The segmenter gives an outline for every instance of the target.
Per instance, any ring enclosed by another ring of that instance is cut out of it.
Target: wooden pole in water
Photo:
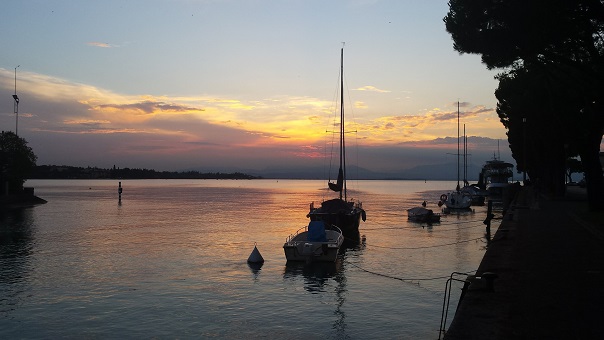
[[[483,223],[486,225],[486,232],[487,244],[489,244],[491,239],[491,220],[493,219],[494,215],[493,213],[492,215],[492,204],[493,204],[492,200],[489,200],[488,203],[487,216]]]
[[[123,189],[122,190],[121,182],[119,182],[118,191],[119,199],[118,197],[118,202],[121,203],[121,197]]]

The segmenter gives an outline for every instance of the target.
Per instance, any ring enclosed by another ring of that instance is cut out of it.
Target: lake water
[[[118,180],[30,180],[25,184],[35,188],[36,195],[47,200],[46,204],[0,215],[0,338],[195,338],[366,339],[371,338],[438,339],[446,279],[453,272],[472,272],[477,269],[486,248],[484,219],[487,207],[476,207],[474,213],[443,216],[439,224],[428,226],[407,221],[406,210],[426,200],[429,208],[440,211],[436,203],[440,195],[455,186],[455,182],[393,181],[349,181],[349,196],[360,198],[367,213],[367,221],[361,224],[360,230],[365,239],[364,245],[346,250],[334,265],[286,265],[282,246],[287,236],[306,224],[309,203],[331,198],[323,181],[295,180],[123,180],[122,201],[118,203]],[[250,267],[246,261],[256,244],[265,262],[259,269]],[[461,285],[454,282],[449,319],[453,317]]]

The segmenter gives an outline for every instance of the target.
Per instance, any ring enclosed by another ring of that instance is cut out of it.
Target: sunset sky
[[[270,167],[322,165],[331,140],[339,77],[340,50],[344,41],[344,70],[348,145],[358,157],[358,166],[376,171],[393,172],[418,165],[452,162],[457,145],[457,101],[461,101],[461,123],[471,137],[469,145],[472,163],[481,164],[496,153],[499,141],[502,159],[512,162],[505,132],[496,114],[496,71],[488,71],[477,55],[458,55],[442,20],[448,11],[447,0],[355,0],[351,1],[275,0],[160,0],[105,1],[5,0],[0,11],[0,126],[3,131],[14,131],[16,126],[13,103],[16,69],[19,104],[18,135],[26,139],[38,157],[38,164],[109,167],[152,168],[157,170],[208,169],[262,169]]]

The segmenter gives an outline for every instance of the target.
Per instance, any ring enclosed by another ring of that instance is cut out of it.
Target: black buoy
[[[254,248],[247,261],[249,263],[264,263],[264,260],[262,256],[258,250],[255,242],[254,247]]]

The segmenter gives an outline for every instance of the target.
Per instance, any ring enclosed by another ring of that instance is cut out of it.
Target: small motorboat
[[[418,207],[412,208],[407,210],[408,214],[408,219],[413,222],[430,223],[440,222],[440,214],[436,214],[430,209],[428,209],[422,206],[423,207]]]
[[[310,221],[309,225],[299,229],[297,232],[289,236],[283,246],[287,261],[324,262],[335,262],[340,248],[344,240],[341,229],[334,225],[327,225],[322,221]]]

